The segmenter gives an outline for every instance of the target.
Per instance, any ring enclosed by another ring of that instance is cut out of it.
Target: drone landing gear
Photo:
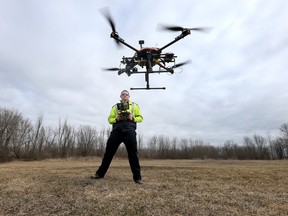
[[[145,88],[130,88],[130,90],[164,90],[167,88],[163,87],[155,87],[149,88],[151,87],[147,87]]]
[[[150,88],[149,75],[151,73],[155,73],[155,71],[152,71],[152,68],[150,60],[148,63],[147,71],[143,73],[145,73],[146,88],[130,88],[130,90],[160,90],[158,89],[163,90],[167,89],[164,87],[154,87]],[[150,54],[149,52],[149,56],[150,58]]]

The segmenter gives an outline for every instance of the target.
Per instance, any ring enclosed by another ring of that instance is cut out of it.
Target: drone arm
[[[118,34],[116,32],[112,32],[110,36],[116,40],[118,42],[128,47],[136,52],[138,52],[138,50],[125,42],[122,38],[120,38]]]
[[[169,46],[170,46],[178,41],[183,38],[190,34],[191,34],[189,29],[184,29],[181,34],[172,41],[158,50],[160,52]]]
[[[171,73],[172,75],[174,72],[175,71],[171,68],[168,68],[164,66],[164,65],[159,62],[158,65],[162,68],[166,70],[166,71]]]

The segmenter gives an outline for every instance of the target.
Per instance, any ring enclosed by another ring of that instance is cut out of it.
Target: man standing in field
[[[133,174],[133,180],[138,184],[142,184],[141,177],[141,173],[138,155],[137,150],[136,127],[138,123],[142,122],[143,118],[141,115],[140,109],[136,103],[130,101],[129,98],[130,98],[128,90],[123,90],[120,95],[121,101],[113,106],[107,121],[112,125],[112,131],[107,141],[106,148],[102,162],[95,175],[90,177],[93,179],[99,179],[104,177],[118,148],[122,141],[125,145],[128,155],[130,167]]]

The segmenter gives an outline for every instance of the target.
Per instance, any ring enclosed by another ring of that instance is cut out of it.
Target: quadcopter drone
[[[118,71],[118,75],[125,73],[129,76],[133,74],[145,74],[146,87],[142,88],[130,88],[130,90],[140,90],[163,89],[167,89],[164,87],[150,87],[149,79],[149,75],[155,73],[165,73],[174,74],[174,69],[189,63],[190,60],[180,63],[176,63],[176,58],[177,56],[173,53],[162,53],[163,50],[185,37],[192,33],[190,31],[200,31],[205,32],[209,30],[208,28],[185,28],[178,26],[168,26],[162,25],[161,28],[162,30],[177,31],[181,31],[180,35],[173,40],[167,44],[160,48],[143,47],[144,40],[139,40],[140,49],[135,48],[123,40],[116,31],[115,25],[110,14],[108,10],[101,10],[102,13],[109,23],[112,30],[110,37],[114,39],[117,45],[124,45],[129,48],[135,51],[135,54],[131,57],[127,57],[123,56],[120,62],[121,63],[119,68],[107,68],[103,70],[110,71]],[[153,70],[154,66],[159,66],[158,70]]]

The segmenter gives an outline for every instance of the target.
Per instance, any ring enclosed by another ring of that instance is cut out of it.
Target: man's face
[[[125,102],[126,102],[129,100],[129,96],[130,97],[128,92],[124,91],[123,91],[120,96],[121,100]]]

